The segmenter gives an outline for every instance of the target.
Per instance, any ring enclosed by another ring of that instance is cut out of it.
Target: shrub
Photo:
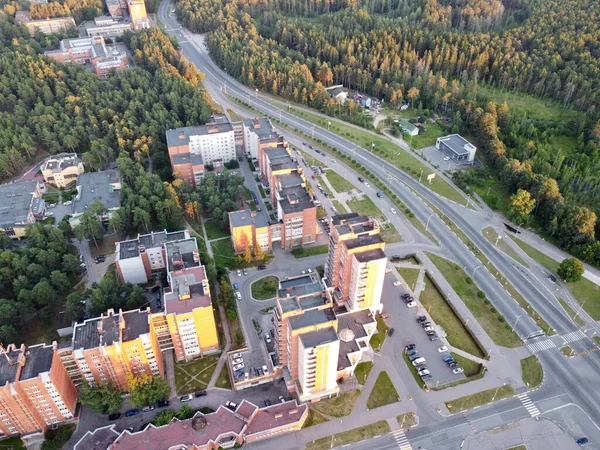
[[[472,284],[473,282],[473,281],[471,277],[467,277],[466,276],[465,281],[468,284]]]
[[[504,317],[500,315],[501,316],[498,316],[497,320],[500,322],[504,322],[505,320],[505,318]]]
[[[486,297],[485,293],[483,291],[479,290],[478,289],[477,296],[478,298],[483,299]]]

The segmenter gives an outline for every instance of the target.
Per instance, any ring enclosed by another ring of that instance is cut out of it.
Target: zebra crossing
[[[547,350],[554,348],[556,348],[556,344],[550,339],[546,339],[546,340],[541,341],[530,344],[527,344],[528,349],[532,352],[535,353]]]
[[[396,442],[397,443],[400,450],[412,450],[412,447],[407,438],[403,430],[398,430],[392,433]]]
[[[539,410],[531,400],[526,393],[522,393],[524,394],[519,394],[518,397],[523,405],[526,409],[530,415],[531,417],[535,417],[541,414]]]
[[[579,330],[563,335],[562,338],[564,339],[565,343],[569,343],[587,338],[587,336],[583,331]]]

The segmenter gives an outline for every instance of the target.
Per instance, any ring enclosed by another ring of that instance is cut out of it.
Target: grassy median
[[[394,403],[398,401],[398,393],[386,371],[381,371],[367,401],[367,409],[373,409],[390,404]]]
[[[334,447],[338,447],[357,442],[377,436],[389,433],[391,431],[387,421],[383,420],[368,425],[316,440],[307,443],[306,448],[308,450],[327,450]]]
[[[268,276],[255,281],[251,286],[251,293],[253,298],[257,300],[267,300],[276,297],[276,292],[279,286],[279,281],[278,277],[274,276]]]
[[[507,384],[495,388],[480,392],[453,400],[445,403],[448,409],[451,413],[454,413],[466,410],[508,397],[515,394],[515,391],[511,384]]]
[[[541,364],[536,356],[532,355],[520,361],[522,373],[522,378],[525,384],[530,388],[534,388],[540,385],[543,379],[543,369]]]

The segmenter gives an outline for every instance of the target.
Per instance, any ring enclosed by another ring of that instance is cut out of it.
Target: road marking
[[[535,417],[541,414],[539,410],[531,400],[526,393],[522,393],[524,394],[519,394],[518,397],[523,405],[526,409],[530,415],[531,417]]]
[[[546,350],[553,349],[551,348],[556,348],[556,344],[550,339],[546,339],[546,340],[541,341],[530,344],[527,345],[528,349],[534,353],[540,352]]]
[[[587,336],[583,331],[579,330],[567,334],[562,336],[563,340],[564,339],[565,343],[569,343],[587,338]]]
[[[407,438],[403,430],[399,430],[392,433],[397,443],[400,450],[412,450],[412,447]]]

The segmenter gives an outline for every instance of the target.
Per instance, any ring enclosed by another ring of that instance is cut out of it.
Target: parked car
[[[159,401],[157,404],[158,407],[161,408],[165,407],[170,406],[170,401],[168,400],[164,400],[166,401]]]
[[[235,364],[238,364],[243,363],[243,358],[236,358],[235,360],[234,358],[232,362]]]
[[[138,415],[140,411],[138,410],[140,409],[132,409],[125,412],[125,414],[126,417],[132,417]]]
[[[397,214],[397,213],[396,209],[392,207],[391,209],[390,207],[390,211],[393,213],[391,214]]]
[[[180,402],[184,403],[187,402],[191,401],[193,399],[193,395],[191,394],[190,394],[180,397]]]
[[[417,303],[413,301],[410,302],[405,305],[409,308],[416,307],[417,305]]]
[[[267,266],[266,268],[266,265],[259,265],[258,268],[258,270],[266,270]]]
[[[443,360],[446,362],[455,361],[454,357],[451,355],[447,355],[445,356],[444,356]]]
[[[239,288],[239,284],[236,282],[234,282],[233,285],[232,285],[235,290],[238,290]]]
[[[142,408],[142,412],[146,412],[151,411],[155,409],[155,406],[153,405],[149,405],[147,406],[146,406]]]
[[[161,286],[157,285],[153,287],[152,286],[151,292],[155,293],[160,291],[161,290]]]
[[[208,395],[206,390],[201,390],[196,392],[195,391],[194,395],[196,398]]]
[[[409,293],[405,293],[400,295],[400,298],[404,300],[404,299],[408,299],[412,297],[413,296]],[[426,317],[424,316],[418,316],[421,317]]]
[[[464,369],[460,367],[457,367],[452,370],[453,374],[460,374],[464,372]]]
[[[237,272],[237,276],[240,277],[242,276],[242,274],[241,270],[238,269]]]
[[[63,204],[63,205],[68,206],[72,204],[72,201],[68,200],[70,201],[65,201]]]
[[[426,322],[422,322],[421,325],[422,328],[430,327],[431,326],[431,322],[429,321],[424,321]]]
[[[433,377],[430,375],[425,375],[420,378],[424,381],[428,381],[432,380]]]
[[[265,335],[265,339],[268,345],[269,344],[273,341],[271,341],[271,337],[269,333],[266,333]]]
[[[242,300],[242,296],[240,292],[238,291],[236,291],[235,294],[236,299],[238,300]]]
[[[388,336],[391,337],[394,333],[395,329],[393,328],[389,328],[388,332]]]
[[[421,322],[427,321],[427,317],[425,316],[417,316],[416,321],[420,323]]]
[[[229,401],[227,401],[225,405],[228,408],[233,411],[235,411],[237,408],[237,404],[233,402]]]
[[[54,203],[52,203],[48,205],[48,208],[55,208],[57,205]]]
[[[235,353],[231,355],[232,360],[233,359],[240,358],[242,357],[242,354],[240,353]]]
[[[435,334],[430,336],[429,335],[429,340],[432,342],[437,341],[439,340],[439,336],[438,338],[437,334]]]
[[[49,217],[54,216],[54,213],[52,212],[45,212],[44,215],[44,217]]]
[[[434,331],[434,328],[430,326],[426,326],[428,327],[424,327],[424,329],[427,333],[428,332]]]
[[[410,356],[409,355],[409,360],[412,361],[419,359],[420,357],[418,353],[416,353],[414,354]]]
[[[417,366],[425,363],[426,361],[426,359],[421,357],[422,358],[418,358],[414,360],[412,360],[412,362],[413,366]]]
[[[268,376],[269,372],[267,365],[263,365],[262,368],[263,374]]]
[[[409,344],[405,347],[407,351],[412,350],[416,348],[416,345],[411,343],[412,344]]]
[[[390,257],[390,261],[392,262],[396,262],[401,261],[401,257],[398,255],[394,255]]]
[[[366,182],[363,184],[367,187],[370,187],[370,184],[367,182]]]
[[[233,366],[233,369],[234,371],[242,369],[245,367],[244,363],[239,363],[241,364],[237,364]]]
[[[452,369],[458,367],[458,363],[453,361],[454,362],[449,362],[448,361],[447,366]]]
[[[438,352],[441,353],[448,351],[448,347],[447,346],[443,346],[438,348]]]
[[[407,353],[410,357],[411,356],[418,353],[418,350],[415,348],[412,349],[407,351]]]
[[[402,284],[401,281],[397,280],[392,284],[395,286],[400,286]]]
[[[113,413],[108,416],[108,418],[110,421],[114,421],[120,419],[121,417],[121,413]]]
[[[420,371],[417,373],[421,376],[428,375],[430,374],[430,371],[427,369],[424,369]]]

